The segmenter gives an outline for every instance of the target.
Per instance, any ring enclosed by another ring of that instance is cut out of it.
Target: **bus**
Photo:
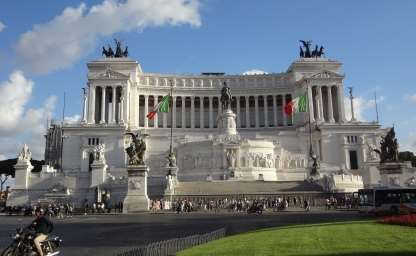
[[[382,213],[401,214],[412,213],[416,213],[416,188],[375,188],[371,189],[360,189],[358,192],[358,198],[360,210],[364,212],[377,214]]]

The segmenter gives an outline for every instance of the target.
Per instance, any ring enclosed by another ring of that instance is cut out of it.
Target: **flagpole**
[[[171,109],[171,119],[170,140],[170,149],[169,153],[172,154],[173,152],[172,143],[173,145],[173,84],[171,80],[170,81],[170,93]]]
[[[312,144],[312,136],[311,121],[311,117],[309,102],[310,99],[307,96],[308,102],[308,106],[307,104],[308,110],[308,116],[309,132],[309,152],[311,158],[313,153]],[[309,88],[309,84],[307,81],[307,95],[309,96],[309,90],[311,90],[310,86]],[[313,102],[312,103],[313,105]]]

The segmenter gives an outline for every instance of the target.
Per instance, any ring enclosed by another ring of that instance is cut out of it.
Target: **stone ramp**
[[[249,194],[285,194],[308,193],[319,193],[323,192],[322,187],[316,184],[312,184],[306,181],[289,181],[275,182],[253,181],[202,181],[198,181],[196,182],[180,182],[175,189],[175,196],[200,195],[200,196],[213,195],[226,195]]]

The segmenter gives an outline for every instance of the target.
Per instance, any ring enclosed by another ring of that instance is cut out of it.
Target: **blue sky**
[[[344,63],[343,71],[346,75],[345,87],[353,86],[358,110],[362,119],[369,121],[375,120],[373,93],[377,90],[381,123],[385,126],[395,124],[402,149],[416,149],[416,117],[413,113],[416,106],[416,84],[414,80],[416,52],[414,45],[416,41],[415,25],[416,1],[283,1],[171,0],[103,1],[44,0],[40,1],[10,1],[2,1],[0,13],[0,53],[0,99],[0,157],[12,157],[22,143],[27,142],[34,148],[34,155],[39,158],[43,149],[42,128],[48,116],[61,117],[63,92],[66,92],[67,102],[66,115],[72,117],[81,113],[81,89],[86,84],[86,62],[100,57],[101,46],[112,42],[113,37],[121,39],[129,46],[130,57],[139,61],[145,72],[176,73],[189,73],[198,74],[205,71],[216,71],[235,74],[258,68],[270,73],[284,71],[298,56],[299,39],[309,39],[326,47],[326,56]],[[92,9],[99,9],[103,13],[112,6],[117,12],[112,17],[123,17],[118,20],[108,19],[100,23]],[[74,48],[60,49],[66,45],[82,46],[72,56],[64,55]],[[61,21],[62,17],[75,22],[76,26],[69,27]],[[122,7],[129,4],[140,8],[137,13]],[[4,94],[15,90],[17,99]],[[146,17],[149,12],[158,18]]]

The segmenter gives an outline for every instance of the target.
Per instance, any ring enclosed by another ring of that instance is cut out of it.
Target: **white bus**
[[[416,189],[410,188],[374,188],[372,189],[360,189],[358,192],[358,197],[360,209],[365,212],[370,213],[378,214],[379,213],[389,213],[393,214],[408,213],[416,213]]]

